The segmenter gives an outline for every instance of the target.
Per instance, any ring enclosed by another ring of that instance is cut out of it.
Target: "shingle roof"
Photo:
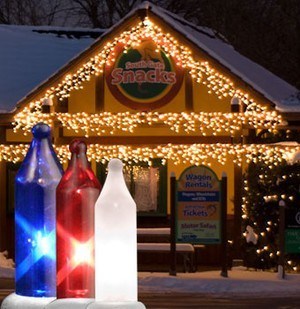
[[[203,27],[198,27],[191,23],[168,11],[150,4],[149,5],[149,9],[183,35],[200,48],[205,51],[211,56],[217,60],[235,74],[275,104],[277,109],[281,111],[296,111],[300,112],[300,94],[299,90],[285,81],[253,61],[237,52],[234,47],[218,37],[211,29]]]
[[[95,40],[90,36],[98,36],[104,31],[99,29],[93,30],[70,28],[48,27],[19,26],[11,25],[0,25],[0,90],[0,112],[11,111],[15,108],[17,102],[65,64],[91,44]]]
[[[114,27],[106,31],[99,29],[94,30],[51,27],[12,26],[0,25],[0,39],[2,43],[0,49],[0,112],[11,111],[21,99],[66,64],[74,57],[91,45],[98,44],[91,37],[102,34],[98,40],[102,40]],[[215,35],[212,30],[204,27],[198,27],[188,22],[180,17],[152,4],[145,2],[130,12],[124,19],[128,18],[141,8],[148,9],[162,20],[223,65],[275,104],[278,110],[286,112],[300,112],[300,99],[299,90],[261,66],[240,54],[230,45]],[[80,39],[75,37],[79,35]],[[118,24],[122,23],[122,19]]]

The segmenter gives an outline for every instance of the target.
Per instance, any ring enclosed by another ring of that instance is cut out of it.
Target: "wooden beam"
[[[6,142],[6,128],[4,127],[0,127],[0,144],[5,144]]]
[[[6,163],[4,162],[0,162],[0,171],[2,176],[0,178],[0,249],[1,251],[6,250],[7,238],[8,237],[6,228],[7,226],[6,203],[7,205],[6,196]]]
[[[67,113],[69,109],[69,99],[67,98],[65,98],[61,101],[57,100],[57,103],[55,107],[55,111],[58,112],[63,113]]]
[[[13,114],[11,113],[0,113],[0,125],[4,124],[5,125],[9,125],[13,120]]]
[[[241,246],[242,224],[242,192],[243,184],[242,167],[241,167],[236,164],[234,166],[234,231],[233,235],[234,251],[234,257],[237,258],[241,258]]]
[[[105,74],[104,72],[98,76],[96,76],[95,81],[95,112],[98,113],[103,112],[104,110],[104,101],[105,103],[104,96],[104,74]]]
[[[185,70],[185,107],[187,112],[191,112],[194,111],[193,93],[193,83],[191,75],[189,74],[187,70]]]

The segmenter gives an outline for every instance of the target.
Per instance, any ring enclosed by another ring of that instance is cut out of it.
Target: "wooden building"
[[[217,38],[211,29],[198,27],[167,11],[149,4],[142,4],[114,26],[106,31],[91,45],[17,102],[14,109],[0,114],[0,250],[8,249],[13,256],[13,181],[15,173],[27,150],[31,137],[30,131],[33,125],[39,122],[46,122],[53,127],[53,142],[59,157],[66,167],[69,155],[68,145],[74,137],[85,137],[89,145],[88,155],[94,170],[101,181],[105,180],[105,168],[109,158],[118,157],[124,161],[126,180],[137,202],[139,226],[150,227],[168,226],[170,210],[169,175],[174,171],[177,177],[189,166],[198,165],[209,166],[220,179],[223,171],[228,174],[228,207],[229,237],[235,244],[235,253],[238,257],[238,244],[241,237],[242,197],[242,174],[251,160],[262,160],[274,165],[298,152],[300,148],[297,143],[266,144],[264,138],[269,132],[280,130],[299,130],[300,103],[296,95],[297,89],[235,51],[233,47]],[[208,247],[207,256],[217,249]]]

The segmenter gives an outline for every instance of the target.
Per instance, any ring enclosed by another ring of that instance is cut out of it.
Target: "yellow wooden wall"
[[[209,94],[205,85],[199,84],[193,81],[193,90],[194,112],[230,112],[230,99],[226,98],[221,100],[214,94]],[[95,109],[95,78],[93,77],[89,82],[85,82],[84,89],[77,91],[73,91],[69,99],[69,112],[83,112],[93,113]],[[230,161],[224,166],[219,163],[215,160],[211,160],[210,167],[217,175],[221,179],[222,172],[226,172],[228,179],[228,213],[233,215],[234,209],[233,203],[234,181],[234,164]],[[178,94],[174,99],[164,106],[154,111],[162,113],[173,112],[181,112],[185,111],[185,82],[183,81],[182,86]],[[104,107],[105,111],[114,113],[130,111],[131,113],[136,111],[120,103],[111,93],[105,81],[104,94],[105,92]],[[165,135],[170,136],[170,142],[172,137],[178,135],[178,134],[167,128],[152,126],[154,127],[148,127],[136,129],[133,134],[137,136],[158,136]],[[182,171],[189,166],[185,164],[175,165],[170,160],[168,163],[168,177],[172,171],[175,172],[177,178],[179,177]],[[132,133],[122,132],[117,133],[122,136],[132,135]],[[70,136],[75,135],[74,132],[65,131],[65,134]],[[170,211],[169,199],[168,197],[168,212]],[[197,132],[190,134],[198,136]],[[169,198],[169,185],[168,187],[168,196]],[[184,135],[182,135],[183,139],[184,141]]]

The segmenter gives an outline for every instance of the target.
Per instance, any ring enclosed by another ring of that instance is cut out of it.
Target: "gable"
[[[62,100],[69,97],[71,93],[82,87],[85,82],[93,76],[101,75],[105,65],[115,61],[114,56],[114,50],[117,44],[122,42],[127,50],[133,44],[139,44],[139,40],[143,37],[151,37],[154,41],[158,48],[163,50],[175,59],[176,65],[180,66],[189,72],[194,81],[207,87],[207,92],[211,92],[220,99],[228,97],[227,103],[230,102],[230,98],[236,97],[240,99],[242,103],[252,110],[256,110],[260,111],[266,108],[260,105],[264,98],[254,91],[246,92],[250,86],[239,80],[229,70],[226,75],[222,73],[227,70],[217,62],[213,64],[221,71],[216,69],[203,57],[204,53],[200,50],[196,52],[185,45],[181,45],[180,36],[174,29],[172,34],[171,34],[153,23],[147,18],[142,22],[136,15],[127,24],[119,26],[119,31],[113,31],[109,32],[98,41],[88,50],[76,59],[54,76],[35,93],[28,97],[35,100],[30,102],[30,110],[34,107],[38,110],[45,99],[53,97]],[[22,110],[23,104],[19,104],[19,109]],[[260,101],[258,104],[256,98],[256,96]],[[173,32],[178,38],[173,37]],[[28,112],[28,106],[24,108]],[[183,42],[187,43],[184,37]],[[197,54],[201,55],[197,59]],[[149,16],[152,17],[150,11]]]
[[[281,111],[300,111],[300,107],[299,90],[280,78],[258,64],[245,57],[235,50],[233,46],[229,45],[227,41],[220,38],[220,34],[216,35],[213,30],[205,27],[199,27],[166,10],[153,6],[152,11],[156,14],[163,20],[167,22],[175,29],[176,29],[191,42],[196,46],[205,52],[224,66],[255,90],[264,96],[268,100],[276,104],[276,108]]]

